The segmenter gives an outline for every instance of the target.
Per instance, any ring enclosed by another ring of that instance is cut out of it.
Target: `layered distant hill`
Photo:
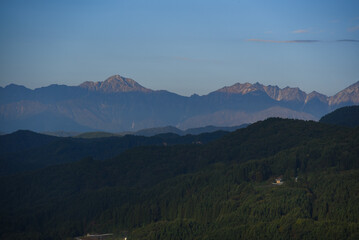
[[[180,136],[172,133],[160,134],[151,137],[127,135],[122,137],[118,136],[106,136],[98,137],[87,133],[86,138],[82,137],[75,138],[50,136],[25,130],[20,130],[13,133],[0,136],[0,177],[6,175],[43,168],[49,166],[78,161],[82,159],[90,157],[97,160],[110,159],[127,150],[141,146],[149,146],[153,147],[158,146],[187,145],[201,145],[219,139],[230,132],[225,131],[218,131],[193,135]]]
[[[236,126],[246,123],[250,123],[270,117],[278,117],[311,120],[317,120],[327,113],[340,107],[359,104],[359,81],[331,97],[315,92],[307,94],[298,88],[287,87],[283,89],[276,86],[265,86],[258,83],[254,84],[246,83],[242,84],[238,83],[232,86],[223,88],[203,96],[193,95],[189,97],[181,96],[164,90],[156,91],[143,87],[134,80],[115,75],[102,82],[85,82],[77,86],[53,85],[32,90],[25,87],[12,84],[0,89],[0,132],[9,132],[21,129],[27,129],[35,131],[74,131],[78,132],[91,131],[108,131],[112,132],[135,131],[146,128],[161,127],[171,125],[181,129],[196,128],[210,125],[219,126]]]

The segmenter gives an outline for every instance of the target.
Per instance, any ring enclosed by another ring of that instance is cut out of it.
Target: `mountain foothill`
[[[282,89],[277,86],[265,86],[259,83],[237,83],[231,86],[222,88],[202,96],[194,95],[187,97],[163,90],[152,90],[142,86],[134,80],[117,75],[113,75],[104,81],[96,82],[87,81],[78,86],[52,85],[31,90],[23,86],[12,84],[0,89],[0,131],[8,133],[21,129],[26,129],[41,132],[63,131],[70,132],[104,131],[111,132],[136,131],[142,129],[169,126],[174,126],[182,130],[207,126],[237,126],[247,123],[251,123],[271,117],[277,117],[310,120],[318,120],[324,115],[340,107],[359,104],[359,81],[334,95],[329,97],[314,91],[308,94],[297,88],[286,87]]]

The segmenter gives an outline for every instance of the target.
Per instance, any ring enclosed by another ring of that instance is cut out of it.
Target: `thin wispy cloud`
[[[337,42],[352,42],[359,43],[359,40],[353,39],[340,39],[342,40],[337,40]]]
[[[312,43],[321,42],[318,40],[274,40],[258,39],[248,39],[245,41],[254,42],[259,42],[276,43]]]
[[[331,43],[340,42],[348,42],[359,43],[359,40],[355,39],[342,39],[331,41],[313,40],[277,40],[259,39],[248,39],[245,41],[250,42],[255,42],[272,43],[322,43],[326,42],[328,43],[333,42]]]
[[[300,29],[292,31],[292,33],[296,34],[300,34],[309,32],[309,30],[305,29]]]
[[[359,30],[359,25],[349,28],[348,29],[349,32],[354,32]]]

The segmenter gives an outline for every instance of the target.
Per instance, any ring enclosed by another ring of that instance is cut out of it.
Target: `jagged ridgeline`
[[[0,89],[0,131],[8,133],[20,129],[26,129],[39,132],[52,132],[56,131],[75,132],[103,131],[110,132],[137,131],[141,129],[174,126],[183,130],[211,125],[216,126],[237,126],[247,123],[251,123],[271,117],[277,117],[310,120],[318,120],[324,115],[340,107],[359,104],[359,82],[353,84],[333,96],[326,96],[314,91],[307,94],[298,88],[271,86],[265,86],[261,84],[239,83],[219,89],[203,96],[193,95],[188,97],[162,90],[152,90],[144,87],[132,79],[116,75],[100,82],[85,82],[77,86],[53,85],[32,90],[25,87],[12,84]]]
[[[111,159],[101,161],[88,158],[77,162],[53,166],[30,172],[1,177],[0,186],[3,194],[0,200],[0,238],[5,239],[69,239],[89,233],[113,233],[115,239],[125,235],[130,239],[311,239],[359,239],[359,129],[336,126],[309,121],[291,120],[272,118],[233,132],[206,144],[186,144],[170,146],[144,146],[128,150]],[[280,177],[282,184],[273,184]]]

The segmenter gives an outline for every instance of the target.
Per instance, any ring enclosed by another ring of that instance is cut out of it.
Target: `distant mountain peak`
[[[316,91],[312,91],[311,93],[307,94],[305,100],[305,104],[306,104],[313,100],[316,100],[323,103],[328,104],[328,99],[329,99],[326,95],[319,93]]]
[[[339,105],[344,102],[345,103],[359,104],[359,81],[355,83],[346,88],[330,98],[329,103],[329,105]]]
[[[226,86],[216,91],[217,92],[227,93],[232,94],[240,94],[244,95],[251,92],[258,90],[258,87],[263,86],[259,83],[253,84],[247,82],[242,84],[241,83],[237,83],[231,86]]]
[[[132,79],[123,77],[119,75],[115,75],[106,79],[105,81],[101,82],[95,82],[87,81],[81,84],[80,87],[85,88],[91,91],[97,91],[109,93],[120,92],[151,92],[153,91],[142,86]]]
[[[25,86],[21,85],[19,85],[11,83],[11,84],[8,85],[4,88],[9,89],[27,89]]]
[[[240,84],[242,83],[237,83],[231,86],[226,86],[216,91],[219,92],[231,94],[239,94],[244,95],[253,92],[258,91],[265,92],[268,96],[277,101],[292,101],[294,100],[303,101],[306,99],[307,95],[305,92],[301,91],[298,87],[294,88],[288,87],[288,86],[282,89],[277,86],[272,86],[270,85],[266,86],[259,83],[252,84],[247,82],[248,83]]]

